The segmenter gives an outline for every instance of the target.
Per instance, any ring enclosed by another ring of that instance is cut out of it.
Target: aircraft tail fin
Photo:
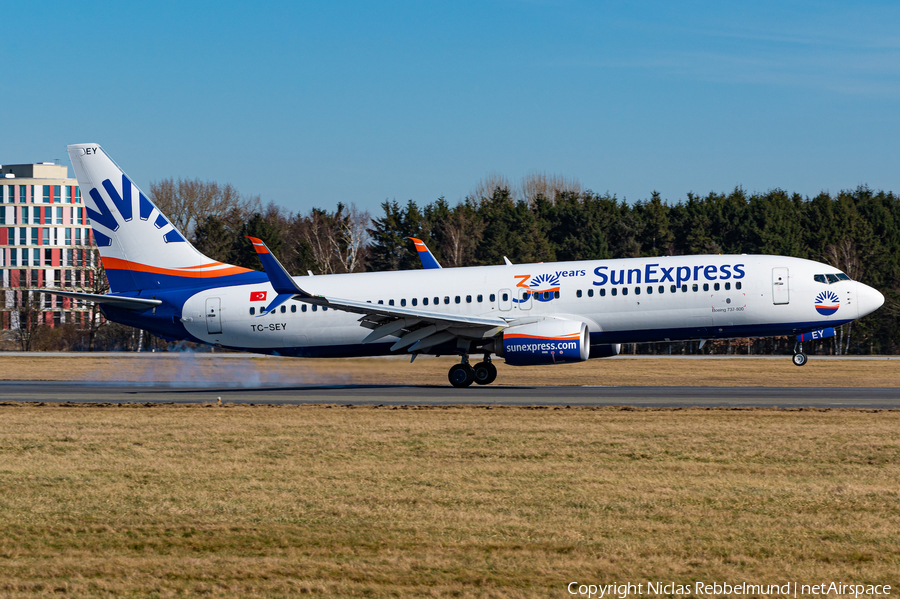
[[[67,147],[76,174],[93,234],[93,240],[99,250],[112,292],[128,292],[178,287],[217,286],[258,282],[262,273],[212,260],[195,249],[176,228],[103,150],[98,144],[75,144]]]

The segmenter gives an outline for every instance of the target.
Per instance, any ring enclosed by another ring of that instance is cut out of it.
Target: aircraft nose
[[[871,313],[881,307],[884,303],[885,299],[882,293],[872,287],[858,282],[857,300],[859,316],[860,318]]]

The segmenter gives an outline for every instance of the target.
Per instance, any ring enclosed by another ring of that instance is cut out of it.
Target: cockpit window
[[[838,273],[834,274],[818,274],[814,275],[814,281],[821,283],[830,284],[835,283],[839,281],[847,281],[851,280],[849,276],[843,273]]]

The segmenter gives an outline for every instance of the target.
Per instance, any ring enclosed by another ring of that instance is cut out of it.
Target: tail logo
[[[834,291],[823,291],[818,294],[815,299],[815,308],[818,313],[824,316],[829,316],[835,313],[839,308],[839,297]]]
[[[124,221],[129,222],[133,220],[134,212],[132,197],[132,183],[124,173],[122,179],[122,190],[120,194],[110,179],[103,180],[102,185],[114,207]],[[97,209],[86,206],[87,213],[92,225],[98,225],[112,232],[118,231],[121,224],[97,188],[92,188],[89,193]],[[186,242],[182,236],[166,219],[162,214],[157,212],[157,217],[153,223],[156,229],[160,230],[167,229],[162,238],[166,243],[179,242]],[[154,210],[154,205],[138,190],[138,212],[140,220],[148,221]],[[112,245],[111,237],[98,231],[94,227],[94,236],[97,246],[103,247]]]

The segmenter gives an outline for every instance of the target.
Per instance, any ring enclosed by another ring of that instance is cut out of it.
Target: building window
[[[31,245],[39,245],[39,228],[37,227],[32,227],[31,230]]]
[[[0,207],[0,225],[5,225],[6,223],[6,208],[1,206]]]
[[[66,228],[65,231],[65,245],[72,245],[72,228]]]
[[[26,185],[18,185],[18,203],[25,203],[27,199]]]
[[[11,248],[10,251],[10,266],[18,266],[18,249],[16,248]]]
[[[42,245],[50,245],[50,228],[48,227],[43,227],[42,230]]]
[[[55,212],[55,219],[54,224],[58,225],[62,225],[63,223],[63,211],[62,207],[56,207]]]

